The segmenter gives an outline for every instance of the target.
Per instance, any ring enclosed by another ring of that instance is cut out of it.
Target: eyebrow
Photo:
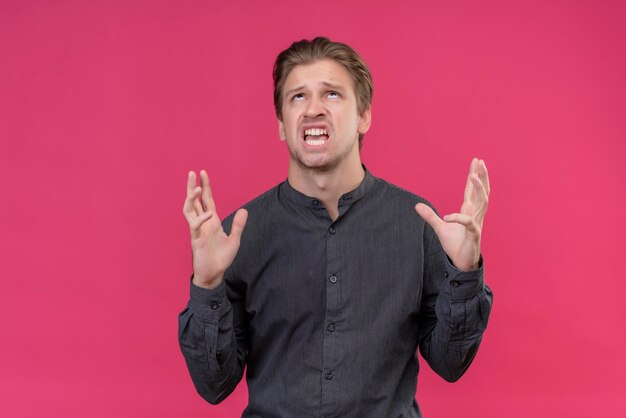
[[[341,86],[328,82],[324,81],[320,83],[320,84],[331,89],[341,91],[343,92],[344,90]],[[301,85],[292,89],[291,89],[285,93],[286,96],[290,96],[292,94],[305,88],[305,85]]]
[[[304,85],[302,85],[285,92],[285,96],[290,96],[291,94],[304,88]]]

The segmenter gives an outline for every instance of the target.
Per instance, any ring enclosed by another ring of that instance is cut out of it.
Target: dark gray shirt
[[[463,273],[451,265],[433,231],[414,210],[414,205],[425,200],[367,173],[359,188],[342,196],[339,202],[339,217],[333,222],[319,199],[302,194],[284,182],[245,205],[249,215],[239,251],[222,284],[212,291],[191,284],[190,301],[179,317],[179,342],[197,392],[210,403],[218,403],[231,393],[241,379],[245,366],[249,393],[249,402],[243,417],[420,417],[415,397],[418,370],[417,347],[432,369],[446,380],[455,381],[465,372],[475,356],[488,320],[493,295],[483,281],[483,269]],[[223,221],[224,230],[229,233],[232,215]]]

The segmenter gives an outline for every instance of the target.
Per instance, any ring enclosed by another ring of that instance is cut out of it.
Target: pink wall
[[[210,407],[195,393],[177,345],[177,314],[186,304],[191,267],[188,230],[181,212],[187,170],[206,168],[212,177],[216,199],[223,215],[285,178],[288,154],[279,140],[272,106],[271,67],[276,54],[295,40],[320,34],[352,44],[370,64],[375,80],[373,127],[366,137],[362,157],[373,173],[430,199],[443,213],[458,209],[470,158],[476,154],[487,161],[492,180],[492,199],[483,236],[488,281],[496,293],[492,319],[473,367],[459,383],[448,385],[429,371],[421,373],[418,397],[426,417],[625,417],[626,282],[623,275],[626,187],[626,7],[622,1],[496,1],[380,2],[298,2],[108,1],[3,1],[0,5],[0,255],[0,415],[14,417],[236,417],[247,400],[244,385],[220,406]]]

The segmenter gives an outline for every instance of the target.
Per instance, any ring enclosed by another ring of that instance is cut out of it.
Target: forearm
[[[200,288],[191,283],[190,301],[187,307],[179,316],[179,344],[195,387],[199,394],[211,404],[217,404],[227,397],[235,388],[241,379],[243,374],[245,353],[244,349],[237,346],[236,334],[233,325],[233,309],[226,295],[225,285],[223,284],[212,290]]]
[[[471,363],[478,349],[489,318],[493,298],[491,290],[484,284],[482,266],[478,270],[467,272],[461,272],[447,262],[439,274],[444,275],[441,279],[439,293],[426,302],[430,305],[430,320],[425,321],[425,329],[421,330],[420,349],[423,356],[434,370],[447,381],[456,381],[462,376]]]

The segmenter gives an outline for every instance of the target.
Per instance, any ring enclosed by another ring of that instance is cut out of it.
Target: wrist
[[[467,263],[459,262],[454,260],[449,256],[447,256],[448,261],[453,267],[462,272],[467,272],[479,270],[482,266],[483,262],[482,261],[482,253],[480,253],[476,259],[475,257],[475,262],[471,263]]]
[[[223,275],[218,276],[217,278],[209,279],[200,279],[195,273],[192,279],[193,284],[199,287],[207,289],[214,289],[220,285],[223,279]]]

